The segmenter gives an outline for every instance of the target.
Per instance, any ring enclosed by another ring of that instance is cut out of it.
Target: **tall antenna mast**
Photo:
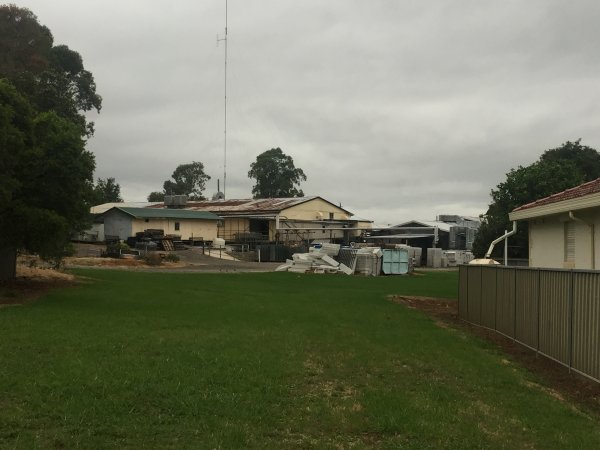
[[[223,195],[225,198],[226,188],[226,178],[227,156],[227,46],[228,22],[227,24],[228,9],[227,0],[225,0],[225,33],[224,37],[220,39],[217,36],[217,41],[224,41],[224,163],[223,167],[224,171],[223,182]]]

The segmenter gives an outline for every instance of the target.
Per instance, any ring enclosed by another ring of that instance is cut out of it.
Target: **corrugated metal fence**
[[[460,267],[459,292],[459,317],[468,322],[494,330],[556,361],[581,374],[600,382],[600,272],[570,270],[467,265]]]

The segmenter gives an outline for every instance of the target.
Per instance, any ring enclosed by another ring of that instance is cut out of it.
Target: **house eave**
[[[512,221],[527,220],[536,218],[546,216],[564,213],[571,211],[586,209],[600,206],[600,193],[595,193],[582,197],[563,201],[524,209],[522,210],[516,210],[509,213],[509,219]]]

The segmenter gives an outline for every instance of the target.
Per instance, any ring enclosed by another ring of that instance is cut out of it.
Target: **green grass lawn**
[[[280,273],[250,274],[178,274],[93,270],[76,272],[90,279],[78,287],[56,291],[29,305],[0,308],[0,448],[412,448],[540,448],[600,448],[600,423],[596,414],[583,411],[545,392],[535,377],[507,361],[493,346],[456,330],[440,327],[421,313],[385,300],[389,293],[457,298],[457,272],[426,273],[422,276],[368,278]]]

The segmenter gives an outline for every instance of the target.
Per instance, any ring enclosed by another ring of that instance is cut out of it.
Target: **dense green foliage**
[[[93,204],[97,205],[105,203],[112,203],[123,202],[120,193],[120,185],[116,182],[114,177],[109,177],[105,179],[98,178],[96,184],[93,189]]]
[[[284,154],[280,148],[273,148],[257,156],[256,161],[251,164],[247,177],[255,179],[255,184],[252,189],[253,198],[274,198],[297,197],[304,197],[303,191],[297,188],[301,182],[307,179],[302,169],[295,167],[292,157]]]
[[[93,109],[100,110],[101,98],[95,93],[95,84],[91,73],[85,70],[80,55],[63,45],[55,46],[49,29],[39,24],[35,15],[27,9],[11,5],[0,5],[0,165],[2,176],[0,182],[0,248],[22,249],[39,254],[44,257],[60,257],[71,232],[80,231],[86,224],[92,199],[93,170],[95,165],[93,155],[85,149],[85,138],[93,134],[93,123],[87,121],[85,113]]]
[[[93,109],[100,111],[102,99],[96,92],[96,87],[92,74],[85,69],[80,55],[65,45],[54,46],[52,34],[48,28],[38,23],[37,18],[30,10],[12,5],[0,5],[0,78],[7,78],[31,104],[37,112],[52,111],[59,116],[77,125],[82,136],[90,136],[93,132],[93,122],[88,122],[84,113]]]
[[[166,193],[157,191],[154,191],[149,194],[147,198],[148,202],[163,202],[164,200],[165,194]]]
[[[254,274],[169,274],[89,270],[78,272],[88,278],[76,288],[54,292],[30,305],[0,309],[0,400],[0,447],[5,448],[367,448],[448,449],[489,448],[592,449],[600,447],[599,415],[565,402],[491,345],[458,330],[441,327],[422,314],[387,300],[389,294],[457,296],[457,272],[425,273],[419,276],[367,278],[276,273]]]
[[[560,147],[545,151],[538,160],[529,166],[513,169],[506,175],[507,179],[491,191],[492,202],[484,216],[473,246],[473,252],[478,257],[483,257],[492,241],[503,234],[506,229],[512,229],[508,215],[515,208],[600,177],[600,154],[595,149],[582,145],[578,139],[575,143],[568,141]],[[509,240],[509,256],[513,257],[524,258],[528,256],[528,228],[526,222],[519,222],[517,234]],[[497,246],[494,250],[494,255],[500,255],[503,247]]]
[[[89,202],[94,164],[94,156],[86,150],[78,125],[51,112],[36,113],[29,103],[5,80],[0,80],[0,97],[2,101],[0,108],[0,160],[4,170],[0,188],[0,247],[18,248],[37,253],[44,257],[60,257],[72,231],[82,229],[86,224],[89,212]]]
[[[148,196],[148,201],[152,202],[157,201],[163,201],[165,195],[187,195],[189,200],[204,200],[205,198],[202,194],[205,188],[206,183],[211,177],[204,172],[204,166],[202,162],[194,162],[177,166],[171,176],[172,180],[166,180],[163,184],[163,192],[151,192]]]

